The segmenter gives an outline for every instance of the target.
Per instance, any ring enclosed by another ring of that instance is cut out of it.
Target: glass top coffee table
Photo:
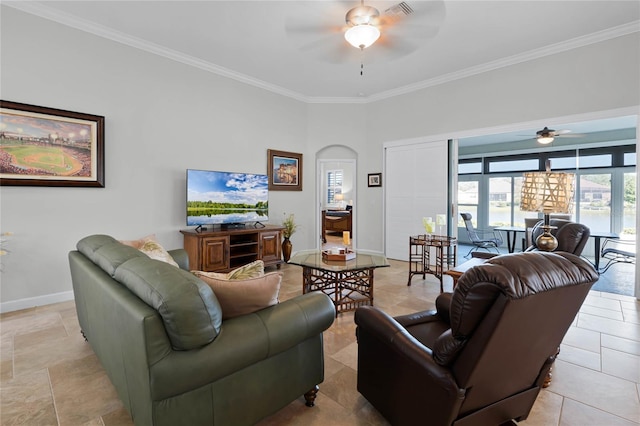
[[[303,294],[313,291],[321,291],[330,297],[336,308],[336,315],[342,312],[354,310],[361,305],[373,305],[374,273],[375,268],[390,266],[386,258],[381,255],[360,252],[356,252],[355,258],[348,260],[325,260],[320,250],[297,252],[288,263],[303,267]]]

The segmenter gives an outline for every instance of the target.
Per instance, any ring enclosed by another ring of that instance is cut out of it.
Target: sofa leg
[[[319,389],[318,385],[315,385],[312,389],[305,393],[304,396],[306,403],[305,405],[309,407],[313,407]]]

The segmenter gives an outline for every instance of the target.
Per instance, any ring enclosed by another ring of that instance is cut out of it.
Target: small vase
[[[282,243],[282,249],[283,257],[285,262],[288,262],[290,258],[292,249],[292,244],[289,238],[288,237],[284,237],[284,239]]]

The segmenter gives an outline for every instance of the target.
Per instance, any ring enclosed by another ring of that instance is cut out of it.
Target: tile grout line
[[[60,425],[60,420],[58,411],[56,403],[56,399],[54,393],[51,379],[49,369],[49,367],[46,367],[47,377],[49,383],[50,393],[52,400],[57,423],[58,426]]]

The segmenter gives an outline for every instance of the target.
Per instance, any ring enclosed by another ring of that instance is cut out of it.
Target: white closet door
[[[435,223],[437,214],[447,214],[448,145],[447,140],[391,147],[385,148],[385,253],[388,258],[407,261],[409,253],[409,236],[426,233],[422,224],[422,217],[432,217]]]

